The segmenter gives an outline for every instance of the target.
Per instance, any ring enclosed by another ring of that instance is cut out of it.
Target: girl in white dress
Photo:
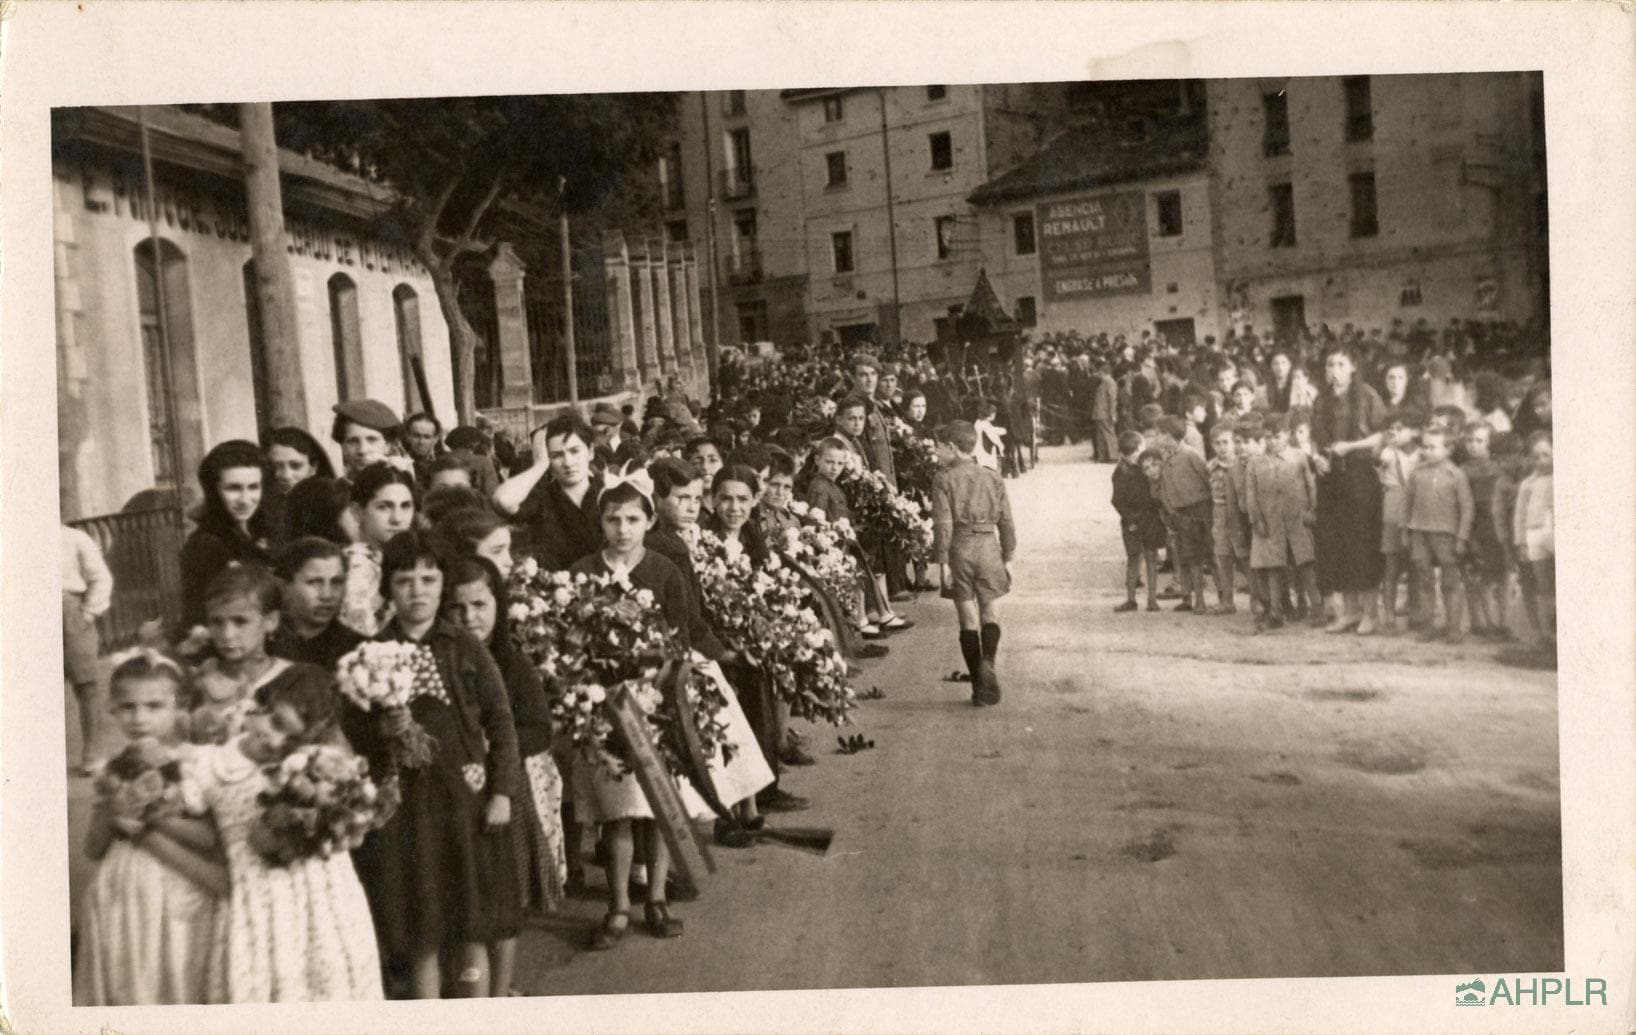
[[[271,865],[249,842],[262,808],[256,797],[270,785],[264,770],[300,747],[320,743],[345,745],[336,728],[340,701],[326,672],[298,663],[258,690],[242,736],[224,745],[198,749],[198,774],[204,798],[226,851],[231,887],[225,907],[218,911],[206,982],[206,1001],[222,1003],[382,999],[383,995],[377,944],[368,903],[349,856],[340,851],[325,858],[308,857],[284,866]],[[244,579],[273,579],[264,572],[244,570]],[[258,602],[266,598],[253,588],[245,594]]]
[[[173,815],[147,823],[114,815],[105,801],[97,801],[86,842],[86,853],[99,864],[83,902],[73,989],[75,1006],[184,1004],[205,1002],[205,965],[209,955],[219,899],[227,890],[228,880],[214,829],[203,816]],[[140,651],[116,665],[110,681],[111,710],[123,734],[133,742],[150,737],[181,756],[183,795],[202,813],[191,771],[191,748],[177,737],[183,672],[168,658],[151,651]]]

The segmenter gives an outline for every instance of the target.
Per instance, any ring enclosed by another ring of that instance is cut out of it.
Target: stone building
[[[1083,98],[1074,98],[1081,119],[1052,137],[1035,155],[975,190],[969,199],[979,212],[981,261],[1003,306],[1022,324],[1044,333],[1076,330],[1122,334],[1135,341],[1144,330],[1162,332],[1172,341],[1190,341],[1218,333],[1219,311],[1202,91],[1174,82],[1145,95],[1126,96],[1115,106],[1085,106]]]
[[[138,108],[74,108],[54,112],[52,145],[61,491],[64,521],[112,513],[156,490],[195,493],[194,470],[209,446],[231,438],[258,439],[266,391],[243,182],[242,151],[237,131],[175,108],[149,107],[146,114],[153,171],[157,250],[151,237]],[[447,329],[431,281],[408,250],[381,239],[373,228],[393,199],[384,187],[287,150],[279,156],[308,429],[327,445],[331,406],[343,398],[373,397],[404,413],[429,409],[451,425],[455,414],[453,365]],[[582,403],[603,396],[621,402],[672,374],[696,396],[707,390],[695,263],[691,243],[614,237],[586,250],[593,266],[576,277],[575,316]],[[463,275],[461,304],[480,339],[475,363],[481,406],[512,431],[523,433],[567,399],[564,379],[541,376],[562,367],[560,279],[530,274],[503,241]]]
[[[1545,321],[1547,292],[1542,78],[1538,73],[1499,73],[1208,80],[1211,196],[1218,274],[1232,323],[1278,328],[1323,324],[1389,328],[1395,319],[1410,327],[1422,319],[1434,332],[1452,319]]]
[[[966,198],[978,186],[1036,151],[1064,93],[1059,84],[867,87],[693,94],[684,98],[677,142],[660,170],[673,211],[669,232],[715,243],[721,335],[723,342],[904,339],[928,341],[969,295],[981,264],[977,216]]]

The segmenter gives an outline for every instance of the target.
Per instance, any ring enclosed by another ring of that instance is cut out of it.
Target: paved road
[[[1085,448],[1050,449],[1043,467],[1011,486],[1023,544],[1000,657],[1007,698],[998,710],[972,710],[963,687],[939,681],[960,662],[948,605],[931,597],[909,609],[919,623],[862,677],[888,694],[863,706],[860,729],[878,742],[875,751],[840,757],[823,730],[812,734],[820,763],[788,779],[815,807],[798,821],[835,827],[834,847],[824,859],[773,846],[716,853],[721,866],[700,901],[677,907],[688,926],[682,940],[661,943],[636,932],[610,954],[574,954],[569,939],[601,916],[598,903],[573,903],[570,916],[525,938],[520,983],[527,994],[638,992],[1559,970],[1563,959],[1555,674],[1499,666],[1491,649],[1327,636],[1309,629],[1252,638],[1246,614],[1230,618],[1110,613],[1122,596],[1122,552],[1108,499],[1110,467],[1089,464]]]
[[[939,682],[959,661],[950,607],[933,597],[908,608],[920,625],[892,639],[892,656],[868,667],[860,684],[881,686],[887,698],[863,703],[860,727],[878,746],[854,757],[835,754],[831,732],[811,732],[819,764],[791,775],[788,786],[815,802],[797,821],[836,829],[825,859],[774,846],[716,853],[721,866],[700,901],[677,907],[687,926],[683,939],[659,943],[636,931],[613,953],[579,953],[580,938],[602,915],[598,902],[580,902],[522,939],[518,986],[529,995],[1083,981],[1558,971],[1563,961],[1555,674],[1499,666],[1491,648],[1326,636],[1306,629],[1252,638],[1248,619],[1110,613],[1122,595],[1122,552],[1109,501],[1109,467],[1089,464],[1086,448],[1048,449],[1041,469],[1010,485],[1023,543],[1000,658],[1007,699],[999,709],[973,710],[965,686]],[[82,830],[86,781],[75,781],[71,829]]]

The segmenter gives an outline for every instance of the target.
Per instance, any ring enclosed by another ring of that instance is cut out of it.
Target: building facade
[[[135,109],[59,110],[52,126],[61,499],[65,519],[117,511],[144,490],[193,489],[194,471],[207,448],[226,439],[258,439],[258,407],[266,388],[237,132],[174,109],[150,108],[149,115],[158,246],[152,242]],[[454,393],[447,329],[425,270],[404,250],[368,236],[363,229],[384,200],[367,182],[290,154],[283,170],[289,255],[295,287],[302,376],[311,432],[326,441],[331,405],[344,398],[375,397],[401,411],[426,408],[452,416]],[[429,398],[423,398],[412,371],[420,364]]]
[[[1160,104],[1086,112],[1082,121],[1055,135],[1036,155],[973,192],[971,200],[980,214],[981,260],[1002,303],[1021,323],[1044,333],[1072,331],[1123,334],[1134,341],[1143,330],[1158,331],[1173,341],[1193,341],[1217,333],[1221,317],[1216,276],[1204,113],[1201,100],[1178,88],[1160,94]]]
[[[1390,327],[1395,319],[1409,326],[1423,320],[1435,331],[1452,319],[1544,321],[1548,311],[1542,80],[1538,73],[1465,74],[1209,80],[1210,165],[1218,275],[1232,324],[1274,329],[1310,325]]]
[[[150,107],[145,114],[153,172],[153,243],[141,143],[143,115],[130,108],[60,109],[52,121],[61,505],[65,521],[112,513],[159,493],[194,497],[197,464],[211,445],[234,438],[256,441],[266,428],[267,361],[261,338],[238,131],[176,108]],[[453,424],[457,413],[450,336],[430,277],[409,250],[383,240],[375,229],[393,199],[386,188],[290,151],[280,151],[280,176],[308,430],[340,459],[328,437],[332,405],[344,399],[375,398],[404,415],[424,409]],[[601,398],[623,403],[667,379],[697,397],[709,394],[696,253],[693,242],[608,235],[577,278],[573,317],[579,348],[575,371],[582,404]],[[569,399],[560,280],[530,274],[503,240],[461,272],[461,307],[477,337],[474,361],[479,406],[498,424],[520,438]]]
[[[1063,100],[1059,83],[742,91],[687,95],[677,141],[660,174],[675,213],[669,232],[695,236],[702,250],[713,236],[722,342],[907,339],[929,341],[969,295],[981,265],[979,221],[967,198],[977,186],[1036,151]],[[679,189],[670,170],[681,169]]]

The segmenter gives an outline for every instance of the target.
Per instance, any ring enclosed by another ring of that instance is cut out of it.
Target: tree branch
[[[462,175],[458,172],[453,175],[433,202],[431,207],[422,220],[415,249],[429,269],[438,261],[435,246],[437,231],[443,213],[462,180]]]
[[[459,255],[469,250],[481,220],[498,195],[508,170],[505,163],[501,163],[498,167],[488,189],[482,198],[472,209],[466,224],[456,241],[452,255]]]

